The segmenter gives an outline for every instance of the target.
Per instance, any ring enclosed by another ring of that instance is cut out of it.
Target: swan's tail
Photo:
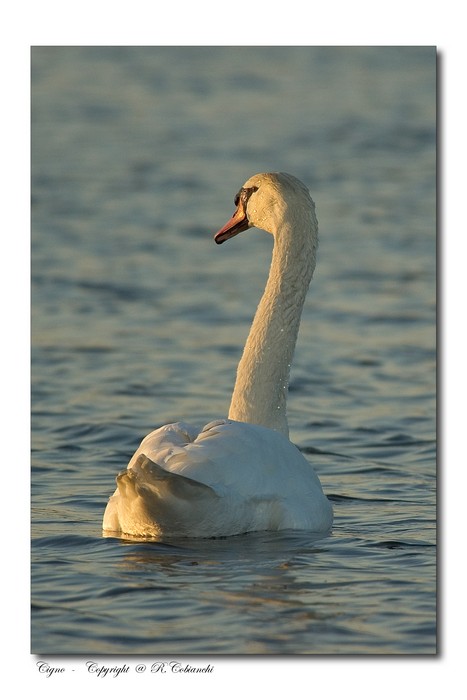
[[[214,504],[219,502],[219,497],[213,489],[206,485],[184,476],[167,471],[144,454],[140,454],[130,469],[126,469],[117,476],[117,490],[107,506],[109,516],[104,518],[104,529],[116,530],[128,534],[142,534],[148,536],[156,536],[166,532],[172,535],[188,535],[187,528],[195,526],[195,522],[201,524],[210,518]]]

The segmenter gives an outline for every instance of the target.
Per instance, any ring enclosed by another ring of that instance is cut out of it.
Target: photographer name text
[[[210,664],[202,665],[193,665],[185,662],[173,661],[156,661],[151,664],[137,663],[133,665],[127,663],[111,665],[101,664],[94,661],[87,661],[84,665],[87,673],[95,675],[98,678],[116,678],[122,675],[127,675],[132,673],[143,674],[147,673],[156,674],[211,674],[214,670],[214,666]],[[74,671],[74,668],[69,669],[63,666],[55,666],[43,661],[38,661],[37,666],[39,673],[44,674],[48,678],[65,674],[70,671]]]

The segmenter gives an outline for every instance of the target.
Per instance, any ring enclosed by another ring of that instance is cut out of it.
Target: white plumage
[[[147,537],[170,536],[205,537],[234,535],[252,531],[292,529],[327,532],[332,524],[332,508],[312,467],[288,438],[286,407],[289,374],[299,326],[302,307],[315,265],[318,231],[313,202],[305,186],[293,176],[283,173],[265,173],[250,178],[241,189],[235,200],[237,208],[233,216],[214,238],[219,244],[254,225],[271,233],[275,238],[270,274],[253,322],[238,369],[228,419],[215,421],[200,430],[184,422],[167,425],[149,434],[142,442],[125,471],[117,476],[117,490],[109,500],[104,516],[103,527],[106,532]]]

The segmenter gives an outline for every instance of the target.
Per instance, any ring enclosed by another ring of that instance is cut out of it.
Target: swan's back
[[[118,488],[109,501],[104,519],[104,530],[143,536],[176,536],[199,537],[226,536],[250,531],[300,529],[325,532],[332,526],[332,509],[322,490],[315,472],[297,448],[279,433],[264,427],[226,420],[212,422],[200,432],[194,427],[184,423],[171,424],[154,431],[145,438],[129,464],[128,469],[117,477]]]

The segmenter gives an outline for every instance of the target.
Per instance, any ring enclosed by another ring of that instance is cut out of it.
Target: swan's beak
[[[248,229],[250,225],[242,201],[240,201],[236,211],[228,222],[215,234],[214,239],[217,244],[220,244],[242,232]]]

